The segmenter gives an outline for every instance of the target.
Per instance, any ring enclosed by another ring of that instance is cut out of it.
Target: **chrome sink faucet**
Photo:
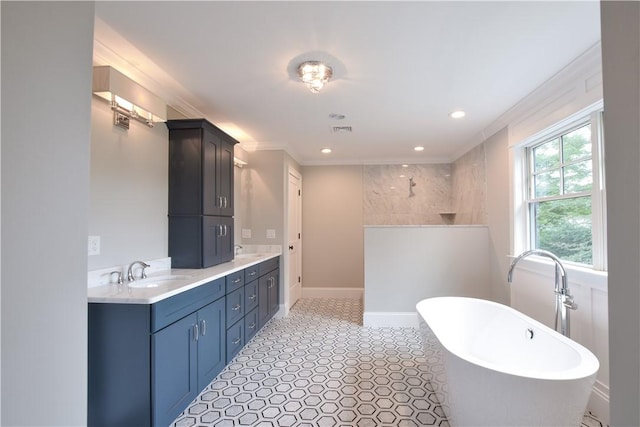
[[[569,313],[566,309],[576,310],[578,307],[568,289],[567,274],[565,269],[560,259],[554,254],[548,251],[535,249],[533,250],[525,251],[514,259],[509,269],[507,279],[510,284],[512,283],[513,271],[518,262],[529,256],[534,255],[546,257],[552,260],[555,266],[555,291],[556,298],[555,305],[555,319],[554,328],[558,330],[558,316],[561,320],[560,330],[559,332],[568,337],[570,334],[570,324]]]
[[[240,250],[244,249],[243,248],[243,246],[238,244],[234,245],[234,254],[237,255],[239,254]]]
[[[128,266],[127,280],[130,282],[134,281],[135,279],[133,272],[133,270],[134,266],[138,265],[142,266],[141,279],[143,279],[147,277],[145,270],[146,268],[150,267],[150,265],[142,261],[135,261]]]

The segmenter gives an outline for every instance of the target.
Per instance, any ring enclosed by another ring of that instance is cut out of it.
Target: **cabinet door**
[[[198,389],[199,391],[206,387],[224,367],[226,358],[225,333],[226,329],[225,316],[225,299],[221,298],[206,306],[199,310],[197,314],[198,316],[199,336],[198,343]]]
[[[202,162],[202,137],[200,128],[186,129],[171,130],[169,136],[169,174],[168,211],[169,215],[202,215],[202,193],[203,171],[201,166]]]
[[[152,421],[154,426],[165,426],[170,424],[189,404],[198,395],[197,374],[197,349],[195,327],[197,320],[196,312],[174,323],[152,335],[152,385],[153,414]]]
[[[279,309],[279,271],[278,269],[269,274],[271,278],[271,282],[269,290],[269,315],[270,319]]]
[[[219,175],[217,158],[220,145],[221,144],[219,136],[204,128],[202,132],[203,144],[202,179],[203,177],[202,188],[202,213],[205,215],[219,215],[222,203],[217,192],[217,180]]]
[[[233,260],[234,256],[234,234],[233,217],[216,217],[218,222],[221,226],[222,231],[217,241],[217,257],[218,263],[221,263]]]
[[[208,216],[202,216],[202,263],[201,267],[205,268],[232,260],[234,255],[234,250],[233,217]]]
[[[224,216],[234,216],[234,211],[233,185],[234,183],[234,168],[233,159],[234,155],[233,144],[227,142],[221,138],[219,144],[217,151],[217,196],[219,199],[220,206],[218,214]]]
[[[270,291],[269,286],[271,282],[270,279],[270,275],[264,275],[258,279],[258,319],[259,329],[263,327],[270,318],[269,307],[270,309],[269,296]]]

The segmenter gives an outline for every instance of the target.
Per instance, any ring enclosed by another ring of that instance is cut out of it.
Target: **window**
[[[565,261],[592,266],[597,269],[605,269],[604,248],[604,189],[602,176],[603,168],[601,162],[601,111],[589,115],[551,132],[527,145],[526,152],[527,189],[525,198],[528,232],[527,240],[529,248],[549,250]]]

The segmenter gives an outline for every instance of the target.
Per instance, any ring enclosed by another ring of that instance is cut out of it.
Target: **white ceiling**
[[[172,104],[186,112],[196,111],[235,136],[244,148],[284,148],[303,164],[360,164],[452,161],[480,141],[481,132],[509,108],[601,39],[598,1],[546,2],[239,2],[100,2],[96,3],[96,50],[111,52],[112,66],[129,75],[143,75]],[[319,94],[312,94],[295,77],[295,67],[304,60],[324,60],[334,68],[334,77]],[[330,126],[353,126],[352,134],[332,134]],[[449,111],[463,108],[468,116],[457,121],[448,117]],[[329,119],[331,112],[347,116],[341,121]],[[328,146],[334,151],[326,156],[319,151]],[[427,148],[419,154],[413,151],[417,144]]]

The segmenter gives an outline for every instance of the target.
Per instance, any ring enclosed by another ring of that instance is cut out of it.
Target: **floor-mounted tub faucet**
[[[569,292],[566,271],[560,259],[554,254],[548,251],[535,249],[533,250],[525,251],[514,259],[510,266],[507,279],[510,284],[512,283],[513,271],[517,263],[528,256],[535,255],[546,257],[554,261],[555,267],[555,292],[556,296],[555,313],[555,319],[554,328],[558,330],[558,316],[561,320],[560,330],[559,332],[568,337],[570,334],[570,326],[569,313],[566,309],[576,310],[578,306],[574,301],[572,296]]]

